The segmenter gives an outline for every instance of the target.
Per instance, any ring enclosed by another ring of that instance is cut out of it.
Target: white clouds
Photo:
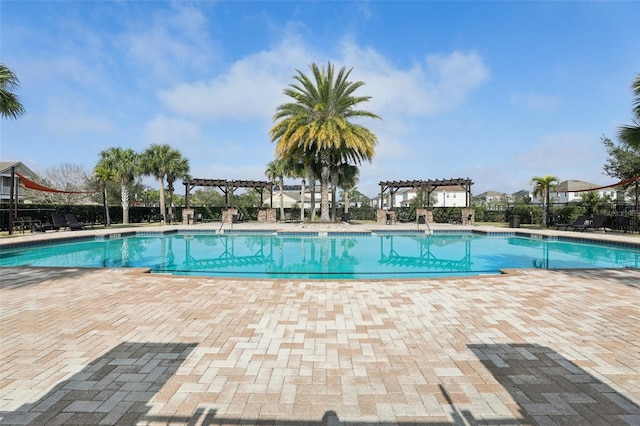
[[[354,68],[352,76],[357,80],[364,81],[366,85],[362,89],[362,93],[372,96],[371,102],[372,110],[381,111],[380,115],[385,114],[423,116],[435,115],[452,109],[464,102],[468,95],[488,80],[489,72],[481,57],[476,53],[453,52],[447,55],[427,55],[424,63],[418,63],[407,69],[401,69],[394,66],[388,58],[372,48],[362,48],[351,42],[344,42],[342,48],[342,57],[340,61]]]
[[[158,93],[159,98],[172,112],[204,121],[213,121],[223,119],[230,119],[234,121],[259,120],[270,120],[278,104],[287,101],[282,92],[293,81],[291,77],[295,73],[295,69],[312,62],[312,55],[304,44],[296,37],[289,37],[284,39],[270,50],[260,51],[239,60],[230,66],[227,71],[207,81],[184,82],[168,90],[163,90]]]
[[[308,65],[313,62],[321,64],[317,59],[320,55],[314,52],[299,37],[290,34],[270,49],[253,53],[235,62],[224,72],[208,80],[186,81],[178,84],[172,88],[159,91],[158,96],[161,101],[172,113],[205,122],[224,119],[236,121],[259,120],[270,120],[278,104],[287,101],[282,92],[293,80],[296,68],[306,74]],[[351,42],[344,42],[337,58],[331,61],[338,66],[345,65],[353,70],[351,80],[360,80],[366,83],[357,94],[371,96],[371,102],[364,107],[383,116],[400,116],[408,114],[414,116],[434,115],[454,108],[462,103],[471,92],[487,80],[488,71],[480,57],[475,53],[454,52],[449,55],[429,55],[424,64],[417,64],[408,69],[400,69],[393,66],[390,60],[374,49],[361,47]]]
[[[167,144],[177,147],[187,147],[193,143],[202,141],[202,135],[200,127],[192,122],[186,120],[182,120],[177,118],[167,117],[161,115],[156,117],[147,124],[145,131],[145,139],[151,144]]]
[[[147,20],[139,19],[130,23],[131,29],[123,37],[129,57],[135,62],[142,65],[152,75],[171,82],[180,77],[189,70],[204,70],[213,63],[216,53],[216,49],[207,32],[207,20],[201,11],[174,3],[172,9],[167,13],[155,13]]]
[[[431,77],[436,86],[433,89],[433,96],[435,103],[443,109],[453,108],[463,102],[471,91],[477,88],[488,80],[489,76],[489,71],[485,66],[481,57],[474,52],[468,53],[456,52],[446,55],[429,55],[426,60],[427,64],[428,76]]]

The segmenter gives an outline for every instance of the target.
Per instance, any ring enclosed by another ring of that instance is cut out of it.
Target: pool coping
[[[414,229],[405,227],[395,229],[372,227],[357,230],[333,229],[329,226],[313,229],[300,229],[280,227],[276,228],[263,226],[241,227],[237,226],[233,229],[221,229],[209,227],[196,227],[187,225],[161,226],[154,229],[109,229],[74,231],[64,231],[29,235],[18,237],[8,240],[0,240],[0,250],[18,249],[43,245],[97,240],[122,238],[132,236],[151,236],[177,234],[203,234],[236,235],[269,234],[285,237],[328,237],[351,236],[390,235],[432,235],[463,234],[493,236],[515,236],[546,240],[556,241],[593,243],[632,249],[640,249],[640,239],[623,235],[580,231],[539,230],[516,228],[503,228],[488,226],[432,226],[432,229]]]

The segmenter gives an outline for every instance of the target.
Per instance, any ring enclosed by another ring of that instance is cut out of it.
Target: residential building
[[[33,180],[37,179],[37,175],[21,162],[0,162],[0,202],[8,202],[10,199],[11,177],[11,168],[14,167],[16,172],[28,178]],[[17,191],[18,199],[19,200],[23,197],[24,188],[18,186],[18,193]]]
[[[432,199],[435,198],[435,202],[430,203],[432,207],[466,207],[466,190],[460,186],[452,186],[448,187],[439,187],[432,191],[431,195]],[[412,201],[418,196],[418,189],[414,188],[401,188],[393,194],[393,207],[404,207],[409,206]],[[390,193],[385,193],[382,206],[380,202],[380,196],[378,195],[370,200],[370,205],[375,208],[389,208]],[[428,200],[425,199],[425,206]]]
[[[291,208],[295,205],[300,208],[301,204],[301,197],[302,185],[283,185],[283,204],[284,208]],[[273,185],[273,208],[280,208],[279,185]],[[305,185],[304,204],[304,209],[311,209],[311,192],[309,187]],[[316,205],[319,209],[321,197],[321,189],[319,185],[316,185],[315,190],[315,196]],[[271,200],[268,198],[263,201],[268,206],[270,206]]]
[[[580,180],[566,180],[557,184],[557,189],[550,191],[549,195],[552,203],[565,203],[578,202],[582,200],[581,195],[593,188],[601,187],[602,185],[592,183]],[[604,188],[595,190],[599,197],[608,197],[612,199],[616,199],[616,188]],[[532,203],[537,204],[542,204],[542,195],[538,195],[532,198]]]

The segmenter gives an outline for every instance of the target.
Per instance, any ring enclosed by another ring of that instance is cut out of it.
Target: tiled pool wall
[[[50,239],[41,239],[30,241],[12,242],[0,244],[0,251],[33,247],[44,245],[50,245],[97,240],[117,239],[136,236],[188,235],[200,234],[207,235],[271,235],[283,237],[325,237],[364,236],[411,235],[479,235],[493,237],[524,237],[539,240],[592,244],[611,246],[629,249],[640,249],[640,242],[604,240],[600,240],[582,237],[558,235],[546,235],[523,231],[497,231],[471,230],[380,230],[347,232],[343,231],[279,231],[275,229],[229,230],[214,231],[210,230],[179,230],[140,231],[128,231],[97,235],[73,236]]]

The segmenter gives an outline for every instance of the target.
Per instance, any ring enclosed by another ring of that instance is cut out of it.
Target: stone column
[[[262,209],[258,211],[258,222],[276,223],[276,209],[274,208],[270,208],[268,209]]]
[[[237,220],[238,213],[238,209],[236,208],[229,208],[227,209],[222,211],[222,215],[221,219],[223,223],[233,223],[234,216]]]
[[[461,221],[463,225],[473,225],[473,224],[475,220],[474,213],[474,209],[472,208],[463,208],[461,212],[462,218],[461,216]]]
[[[190,208],[186,208],[182,210],[182,224],[187,224],[194,223],[194,218],[195,216],[194,209]]]

